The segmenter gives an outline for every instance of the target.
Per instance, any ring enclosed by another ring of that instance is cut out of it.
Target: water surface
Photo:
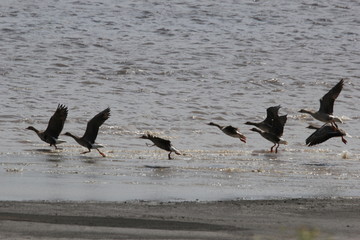
[[[211,1],[73,1],[69,0],[45,1],[2,1],[0,17],[1,54],[0,59],[1,100],[0,133],[0,156],[1,200],[30,200],[45,199],[122,201],[135,199],[154,200],[175,200],[262,199],[292,197],[360,197],[359,137],[360,125],[357,103],[359,99],[359,46],[360,34],[359,21],[360,3],[353,1],[222,1],[218,3]],[[103,109],[111,107],[111,118],[102,126],[97,140],[106,146],[103,150],[109,156],[103,159],[95,150],[86,155],[79,154],[84,150],[72,140],[63,136],[67,141],[60,150],[54,150],[25,128],[31,125],[43,130],[59,102],[70,107],[64,130],[81,136],[85,130],[87,121]],[[335,105],[335,114],[345,119],[341,127],[352,135],[346,146],[337,138],[311,148],[305,146],[305,140],[313,131],[305,128],[309,122],[316,123],[311,117],[297,113],[302,108],[317,109],[321,97],[343,77],[346,83]],[[282,104],[281,114],[289,114],[283,137],[290,143],[286,146],[280,146],[278,154],[268,153],[272,144],[256,133],[250,131],[245,121],[261,121],[265,116],[265,108]],[[171,140],[184,154],[168,162],[166,152],[147,146],[139,136],[148,130]],[[219,129],[206,125],[209,121],[239,127],[248,139],[246,144],[222,134]],[[167,168],[150,168],[145,166],[162,166]]]

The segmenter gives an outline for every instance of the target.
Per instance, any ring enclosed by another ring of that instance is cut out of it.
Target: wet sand
[[[206,202],[82,202],[56,202],[42,201],[20,202],[6,201],[0,202],[0,239],[7,239],[147,239],[257,239],[359,239],[360,233],[360,199],[292,199],[288,200],[249,200]]]

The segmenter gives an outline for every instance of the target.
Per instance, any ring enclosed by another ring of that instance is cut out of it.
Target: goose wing
[[[171,147],[172,145],[170,140],[164,139],[158,137],[154,137],[149,139],[158,147],[165,150],[170,151],[171,151]]]
[[[228,127],[227,125],[224,129],[223,127],[223,132],[227,134],[235,134],[239,133],[239,129],[234,127],[230,125]]]
[[[331,90],[320,99],[320,107],[319,112],[323,112],[332,115],[333,113],[334,102],[339,95],[342,89],[344,84],[344,80],[342,78]]]
[[[273,120],[273,124],[270,133],[274,134],[275,136],[280,137],[283,135],[284,127],[287,120],[287,115],[282,115],[284,116],[276,116]]]
[[[276,106],[275,106],[267,108],[267,115],[264,121],[262,122],[270,125],[274,124],[273,123],[273,119],[278,116],[278,112],[281,107],[280,105]]]
[[[93,117],[87,124],[87,127],[83,137],[81,137],[85,139],[88,141],[93,144],[94,143],[98,133],[99,129],[99,128],[110,116],[110,108],[107,108]]]
[[[333,137],[344,136],[344,132],[339,129],[334,129],[334,127],[329,125],[325,125],[318,129],[306,139],[306,145],[311,146],[319,144],[324,142]]]
[[[66,106],[64,105],[59,104],[55,112],[51,118],[50,119],[47,128],[44,132],[44,134],[54,137],[54,138],[58,138],[58,137],[62,130],[66,119],[67,118],[68,110]]]

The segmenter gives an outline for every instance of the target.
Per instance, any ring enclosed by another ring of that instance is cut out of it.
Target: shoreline
[[[360,198],[330,198],[328,199],[293,199],[271,200],[238,200],[203,202],[164,202],[142,201],[120,202],[98,202],[90,201],[86,202],[64,201],[0,201],[0,239],[27,239],[31,238],[42,239],[76,238],[87,239],[197,239],[295,239],[357,239],[360,234]]]

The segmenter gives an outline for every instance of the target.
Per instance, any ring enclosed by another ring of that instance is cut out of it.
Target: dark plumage
[[[344,84],[344,80],[342,79],[320,99],[320,107],[318,111],[314,111],[310,110],[302,109],[298,112],[303,113],[305,113],[309,114],[316,119],[322,122],[328,123],[332,123],[335,127],[336,125],[335,121],[336,122],[338,122],[342,123],[342,121],[339,117],[333,116],[333,112],[334,104],[335,101],[339,95],[342,89]]]
[[[276,115],[275,117],[274,115],[272,126],[269,132],[277,136],[277,137],[281,137],[283,135],[284,127],[287,121],[287,115],[280,116]]]
[[[280,106],[275,106],[267,109],[267,117],[263,122],[254,124],[250,122],[245,123],[249,125],[254,125],[260,128],[261,129],[255,128],[249,129],[252,131],[257,132],[263,137],[275,144],[271,147],[270,151],[273,152],[273,149],[276,145],[275,152],[277,154],[280,143],[281,144],[287,144],[287,142],[280,137],[284,134],[283,133],[285,124],[287,120],[287,115],[279,116],[278,117],[278,112],[280,108]]]
[[[58,139],[59,136],[63,128],[66,119],[68,114],[68,110],[66,106],[64,105],[59,104],[54,114],[53,115],[50,119],[47,127],[45,131],[40,131],[35,128],[36,127],[30,126],[26,128],[26,129],[34,131],[39,137],[39,138],[45,142],[50,144],[50,146],[54,146],[56,150],[57,148],[56,144],[59,144],[65,142],[65,141]]]
[[[171,158],[171,153],[174,152],[178,155],[181,155],[180,151],[173,147],[171,141],[157,137],[153,135],[148,133],[149,134],[145,134],[139,138],[146,139],[147,139],[153,142],[155,144],[151,146],[156,146],[166,151],[169,151],[168,158],[169,160],[173,158]]]
[[[274,116],[278,116],[278,112],[281,107],[280,105],[276,106],[270,107],[267,109],[267,115],[265,119],[262,122],[256,123],[249,121],[245,122],[246,125],[251,125],[255,126],[260,129],[267,132],[271,131],[271,130],[273,123]]]
[[[244,135],[240,132],[239,128],[236,128],[230,125],[228,126],[222,126],[212,122],[211,122],[207,125],[214,126],[218,127],[221,131],[227,135],[235,138],[239,138],[242,142],[246,143],[246,139],[245,135]]]
[[[98,149],[104,146],[101,145],[96,143],[95,142],[98,134],[99,128],[110,116],[110,108],[107,108],[95,116],[87,123],[87,127],[85,132],[83,136],[82,137],[78,137],[74,135],[67,131],[64,135],[72,137],[78,143],[82,146],[86,147],[89,150],[81,153],[83,154],[87,153],[91,151],[91,149],[96,149],[103,157],[107,156]]]
[[[321,127],[318,127],[311,125],[308,128],[317,130],[309,136],[306,140],[306,144],[307,146],[311,146],[319,144],[324,142],[331,138],[336,137],[341,137],[343,143],[346,144],[347,140],[343,137],[347,135],[345,131],[334,126],[330,124],[325,124]]]

